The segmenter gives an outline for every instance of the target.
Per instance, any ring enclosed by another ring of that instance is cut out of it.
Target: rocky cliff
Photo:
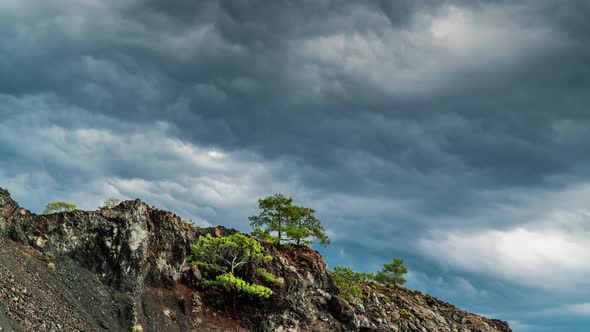
[[[511,331],[505,322],[489,319],[463,311],[430,296],[406,289],[370,283],[363,286],[363,301],[353,305],[341,298],[320,255],[309,248],[301,246],[290,249],[263,244],[273,258],[265,268],[286,281],[281,285],[269,285],[275,293],[268,299],[258,299],[240,295],[229,304],[227,294],[215,289],[203,287],[200,270],[187,264],[191,244],[204,234],[219,236],[236,231],[220,227],[204,229],[191,226],[172,213],[152,208],[138,200],[124,202],[113,208],[94,211],[77,211],[47,215],[36,215],[21,207],[12,199],[7,191],[0,188],[0,331],[130,331],[133,325],[141,325],[144,331],[398,331],[459,331],[498,332]],[[54,265],[46,263],[49,251],[55,255]]]

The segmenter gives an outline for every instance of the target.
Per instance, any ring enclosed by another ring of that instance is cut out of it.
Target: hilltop
[[[358,331],[373,332],[448,331],[511,332],[507,323],[483,317],[464,311],[431,296],[400,287],[369,283],[362,284],[363,298],[357,303],[349,303],[341,297],[322,258],[317,252],[306,246],[283,247],[262,241],[264,249],[272,258],[265,266],[268,271],[285,281],[280,284],[269,284],[274,294],[267,299],[240,295],[232,300],[221,290],[204,286],[202,271],[188,263],[192,245],[203,235],[222,236],[238,232],[224,227],[198,228],[184,222],[173,213],[153,208],[139,200],[122,202],[114,207],[91,211],[76,211],[43,215],[37,215],[19,206],[5,189],[0,188],[0,310],[0,331],[131,331],[133,326],[142,326],[144,331],[292,331]]]

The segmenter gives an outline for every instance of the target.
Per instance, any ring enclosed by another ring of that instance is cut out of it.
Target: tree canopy
[[[295,241],[296,244],[304,244],[309,245],[313,242],[308,238],[317,238],[321,244],[326,245],[330,242],[328,237],[325,233],[325,230],[318,219],[315,216],[315,211],[312,209],[300,206],[293,206],[290,210],[291,214],[285,228],[286,237],[290,240]]]
[[[291,241],[297,244],[304,244],[308,245],[312,243],[311,238],[317,238],[321,244],[326,245],[330,242],[321,223],[315,216],[315,210],[302,206],[294,205],[292,197],[287,197],[281,194],[275,194],[258,200],[260,211],[259,215],[249,217],[253,230],[252,235],[261,239],[275,241],[279,244],[283,241]],[[276,237],[273,233],[277,233]]]
[[[118,198],[114,197],[109,197],[111,198],[107,198],[103,203],[103,205],[99,208],[112,208],[117,205],[121,202]]]
[[[408,273],[408,270],[404,263],[403,259],[399,258],[394,258],[392,263],[385,263],[382,269],[374,275],[374,280],[380,283],[386,284],[399,285],[404,285],[407,281],[403,276]]]
[[[277,232],[278,236],[276,240],[279,244],[282,239],[285,228],[285,225],[289,219],[290,211],[293,202],[292,198],[280,194],[276,194],[259,200],[258,199],[259,207],[262,210],[258,216],[252,216],[248,218],[251,222],[251,226],[254,228],[253,235],[262,238],[271,239],[270,232]]]
[[[247,263],[260,263],[270,260],[270,256],[264,254],[264,249],[258,241],[240,233],[236,233],[231,235],[225,236],[214,237],[209,234],[205,236],[200,237],[198,242],[192,246],[192,259],[200,266],[207,270],[225,273],[227,272],[235,274],[236,270]]]
[[[72,211],[77,209],[76,205],[72,203],[63,201],[55,201],[47,204],[42,214],[49,214],[63,212],[67,212]]]
[[[250,283],[237,276],[244,266],[249,263],[257,264],[261,264],[272,259],[272,257],[264,253],[264,249],[260,242],[240,233],[236,233],[228,236],[213,237],[209,234],[205,236],[200,237],[198,242],[192,245],[191,251],[192,255],[190,259],[192,263],[197,265],[205,270],[211,278],[206,283],[207,285],[220,286],[227,288],[262,297],[268,297],[273,293],[270,289],[263,286]],[[256,270],[266,278],[269,277],[269,273],[260,267]]]

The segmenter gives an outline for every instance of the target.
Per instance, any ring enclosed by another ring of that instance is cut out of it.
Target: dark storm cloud
[[[571,187],[588,181],[590,161],[587,152],[590,94],[590,49],[586,42],[590,27],[586,19],[590,5],[581,1],[301,1],[59,1],[7,2],[0,4],[0,89],[1,99],[0,178],[14,186],[18,196],[36,190],[29,203],[38,208],[53,196],[82,197],[90,208],[102,195],[139,196],[204,221],[240,226],[257,196],[275,191],[289,191],[317,209],[334,235],[334,245],[325,251],[334,263],[348,263],[360,269],[372,269],[395,254],[406,257],[415,274],[415,286],[491,313],[505,298],[516,298],[513,280],[505,276],[487,276],[418,251],[416,242],[437,232],[500,230],[510,239],[510,230],[543,218],[540,212],[520,211],[524,205],[541,210],[559,199],[544,198],[550,193],[579,192]],[[525,301],[508,301],[519,312],[541,309]],[[485,304],[462,293],[487,294]],[[565,306],[580,299],[561,298],[554,303]],[[529,290],[522,290],[537,301],[552,292],[535,295]],[[215,160],[231,164],[220,169]],[[429,239],[444,243],[445,236]],[[236,195],[222,200],[220,193]],[[217,150],[226,156],[215,159]]]

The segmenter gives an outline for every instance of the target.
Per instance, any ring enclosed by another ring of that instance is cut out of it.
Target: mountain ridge
[[[285,281],[283,285],[272,285],[274,294],[268,299],[258,299],[240,295],[229,309],[227,294],[219,290],[204,287],[201,270],[188,264],[191,245],[202,235],[220,236],[238,232],[224,227],[198,228],[186,223],[173,213],[153,208],[139,200],[125,201],[114,207],[91,211],[76,211],[46,215],[37,215],[19,206],[5,189],[0,188],[0,241],[5,242],[0,263],[0,276],[5,275],[4,283],[0,282],[0,329],[11,331],[41,330],[46,331],[130,331],[133,325],[143,326],[144,331],[302,331],[365,331],[370,332],[448,331],[511,332],[507,323],[466,312],[428,295],[398,287],[369,283],[363,285],[363,299],[357,303],[349,303],[341,297],[320,254],[304,245],[288,249],[268,243],[262,243],[273,258],[265,268]],[[55,270],[48,269],[41,259],[47,251],[56,255]]]

